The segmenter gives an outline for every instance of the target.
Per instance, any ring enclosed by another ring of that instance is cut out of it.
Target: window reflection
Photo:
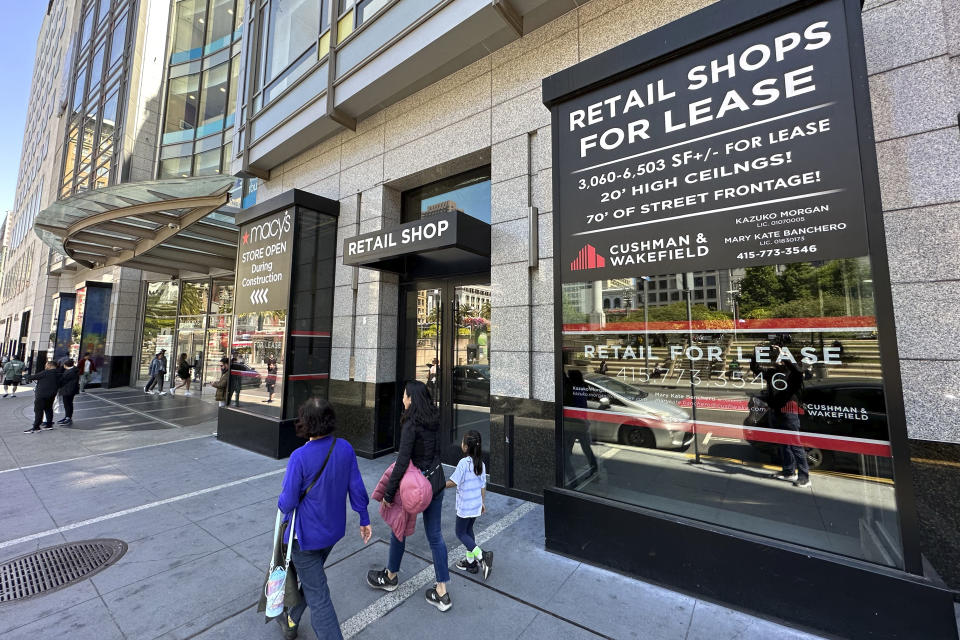
[[[168,88],[167,107],[163,139],[164,143],[192,140],[197,123],[199,99],[199,74],[191,74],[191,75],[170,79]]]
[[[315,43],[318,35],[318,27],[320,23],[321,3],[311,0],[273,0],[270,6],[265,63],[265,83],[269,83],[311,46]]]
[[[564,471],[566,484],[581,491],[886,565],[902,567],[892,465],[877,337],[871,274],[867,258],[702,272],[678,279],[675,274],[563,285]],[[666,288],[670,299],[652,298],[649,290]]]
[[[197,50],[195,54],[188,57],[199,57],[200,53],[199,49],[203,46],[207,0],[179,0],[176,4],[173,33],[172,58],[178,53],[185,52],[193,53],[193,50]]]
[[[236,317],[231,357],[231,382],[228,406],[238,407],[247,411],[280,417],[282,412],[284,357],[285,349],[286,311],[281,311],[241,314]]]
[[[448,178],[403,193],[403,222],[409,222],[429,215],[451,211],[461,211],[471,216],[489,223],[491,207],[490,192],[490,167],[486,166]]]

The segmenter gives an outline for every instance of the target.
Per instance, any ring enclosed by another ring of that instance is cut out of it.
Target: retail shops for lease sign
[[[236,310],[237,314],[285,308],[289,299],[293,232],[293,211],[285,210],[273,215],[242,226],[240,230],[236,284]]]
[[[865,213],[847,41],[842,3],[826,3],[803,10],[590,92],[560,105],[558,122],[562,276],[564,282],[801,261],[819,261],[867,254]]]

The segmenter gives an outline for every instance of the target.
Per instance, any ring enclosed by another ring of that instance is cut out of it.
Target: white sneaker
[[[157,390],[154,390],[150,393],[153,395],[160,395],[161,393],[161,392]]]
[[[192,392],[188,391],[184,393],[185,398],[193,395]]]
[[[169,388],[169,393],[171,396],[175,395],[175,391],[172,387],[170,390]]]

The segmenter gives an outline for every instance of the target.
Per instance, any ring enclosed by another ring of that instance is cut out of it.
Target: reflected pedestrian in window
[[[262,402],[272,404],[276,386],[278,369],[277,362],[274,356],[271,355],[266,361],[267,373],[265,381],[265,386],[268,393],[268,398]]]
[[[756,348],[751,358],[750,368],[754,375],[761,375],[765,383],[765,401],[769,408],[769,427],[797,433],[790,444],[781,444],[782,471],[772,475],[775,479],[788,481],[799,487],[810,487],[809,467],[804,447],[800,443],[799,434],[800,430],[799,411],[804,381],[803,373],[795,361],[787,357],[781,358],[781,347],[774,345],[769,348],[771,366],[764,367],[759,364]]]
[[[574,443],[579,442],[583,454],[590,468],[590,475],[598,473],[598,464],[597,459],[592,449],[592,442],[589,421],[578,418],[568,418],[564,417],[564,444],[566,451],[564,459],[565,467],[565,474],[568,482],[572,482],[576,475],[572,462]],[[564,406],[587,409],[587,401],[589,390],[580,370],[572,368],[565,377],[564,384]]]

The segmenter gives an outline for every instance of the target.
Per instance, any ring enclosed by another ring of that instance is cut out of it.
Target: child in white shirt
[[[481,434],[474,430],[466,432],[461,445],[462,451],[467,455],[461,459],[452,475],[446,484],[447,488],[456,487],[456,534],[467,550],[466,558],[458,561],[455,568],[475,574],[482,570],[484,580],[488,577],[492,567],[493,553],[489,551],[483,552],[476,543],[473,530],[475,521],[485,510],[485,496],[486,472],[481,455]]]

